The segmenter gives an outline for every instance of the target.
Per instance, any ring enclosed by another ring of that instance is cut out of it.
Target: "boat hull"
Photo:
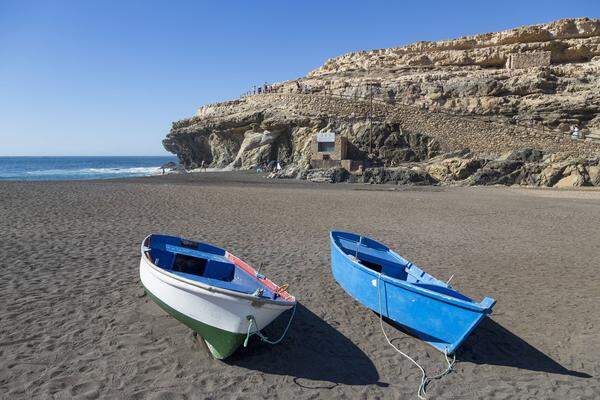
[[[218,359],[223,359],[231,355],[243,342],[245,338],[245,334],[230,332],[214,327],[192,318],[176,310],[161,300],[144,286],[145,292],[156,304],[173,317],[199,334],[206,343],[213,356]]]
[[[339,248],[332,239],[331,243],[332,273],[335,279],[348,294],[365,306],[397,323],[414,335],[446,354],[452,354],[459,347],[472,331],[491,310],[495,300],[487,298],[480,303],[471,303],[439,294],[423,288],[386,276],[365,267],[352,259]]]
[[[254,316],[258,330],[264,328],[283,312],[292,307],[293,303],[278,304],[274,302],[263,302],[258,299],[253,299],[249,296],[238,296],[233,293],[227,293],[197,286],[183,279],[178,279],[170,274],[163,272],[143,255],[140,262],[140,278],[145,291],[152,300],[169,314],[196,332],[203,338],[212,354],[215,358],[220,359],[228,357],[243,343],[248,329],[249,321],[247,316]]]

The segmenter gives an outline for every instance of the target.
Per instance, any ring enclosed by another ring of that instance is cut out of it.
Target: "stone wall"
[[[311,159],[310,164],[311,168],[320,169],[324,169],[329,168],[338,167],[342,165],[340,160],[324,159],[326,160],[320,159]]]
[[[517,69],[548,66],[551,65],[551,51],[535,51],[533,52],[515,53],[508,56],[506,64],[506,68],[511,69]]]

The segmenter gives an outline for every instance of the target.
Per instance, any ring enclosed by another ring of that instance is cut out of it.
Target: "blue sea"
[[[176,156],[99,156],[97,157],[0,157],[0,180],[75,180],[116,178],[154,175],[161,174],[160,166],[170,161],[177,162]]]

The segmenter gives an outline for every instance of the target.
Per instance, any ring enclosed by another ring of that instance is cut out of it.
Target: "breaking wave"
[[[177,161],[173,157],[157,156],[107,156],[105,157],[0,157],[0,180],[6,179],[13,180],[79,180],[120,178],[157,175],[162,173],[161,165]]]
[[[27,175],[48,176],[80,176],[88,178],[91,176],[96,176],[100,177],[105,176],[125,176],[123,175],[132,176],[141,176],[156,175],[161,173],[161,168],[157,166],[155,167],[150,167],[114,168],[95,168],[73,169],[54,169],[29,171],[25,172]]]

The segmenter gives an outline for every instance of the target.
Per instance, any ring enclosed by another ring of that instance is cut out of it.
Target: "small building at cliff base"
[[[352,161],[347,158],[348,141],[346,137],[332,131],[322,131],[313,135],[311,143],[311,159],[310,164],[312,168],[328,168],[341,166],[349,170],[353,169],[354,166]]]

